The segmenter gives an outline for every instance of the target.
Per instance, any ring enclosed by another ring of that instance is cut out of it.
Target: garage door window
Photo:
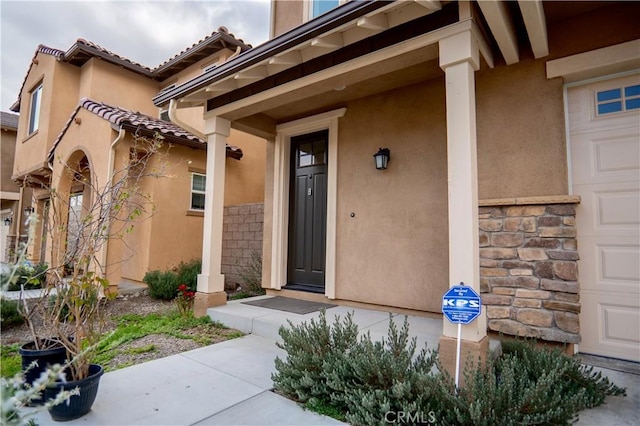
[[[599,116],[623,112],[635,109],[640,109],[640,85],[634,85],[621,88],[617,88],[608,90],[600,91],[596,93],[596,98],[597,112]]]

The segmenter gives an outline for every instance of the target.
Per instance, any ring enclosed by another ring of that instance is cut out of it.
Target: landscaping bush
[[[42,263],[33,265],[28,262],[26,262],[16,267],[15,272],[11,280],[10,279],[10,273],[2,273],[1,279],[2,289],[6,288],[7,291],[17,291],[21,289],[21,285],[24,285],[25,289],[40,289],[46,281],[46,273],[49,267],[46,263]]]
[[[18,302],[13,300],[9,300],[4,298],[0,298],[0,323],[3,328],[10,325],[18,325],[23,323],[24,319],[18,310]]]
[[[182,262],[178,265],[177,270],[177,274],[179,283],[187,286],[190,291],[197,291],[197,275],[201,273],[202,265],[201,260],[197,259],[194,259],[188,262]]]
[[[167,271],[163,272],[155,270],[156,271],[151,271],[145,274],[143,280],[148,286],[150,296],[156,299],[173,300],[176,296],[178,287],[180,284],[177,274],[171,271]]]
[[[148,285],[150,296],[157,299],[172,300],[178,295],[178,285],[185,284],[190,291],[196,291],[197,287],[197,275],[201,273],[201,262],[198,258],[187,262],[181,262],[174,270],[162,271],[156,270],[146,273],[142,280]]]
[[[593,373],[593,367],[582,366],[578,359],[564,355],[559,349],[552,350],[540,348],[536,348],[533,341],[512,340],[503,342],[503,356],[495,361],[489,359],[484,367],[480,366],[472,370],[467,367],[464,374],[466,386],[460,389],[456,398],[452,378],[446,374],[441,375],[439,397],[444,403],[436,414],[439,423],[457,425],[571,424],[580,410],[600,405],[604,401],[605,395],[625,395],[625,390],[617,387],[599,373]]]
[[[281,327],[280,332],[283,342],[279,346],[287,352],[286,360],[276,359],[276,372],[271,376],[277,391],[313,409],[356,425],[381,425],[396,421],[407,423],[433,423],[449,425],[569,424],[580,410],[602,404],[606,395],[625,395],[625,390],[616,386],[591,367],[582,366],[578,359],[564,355],[561,351],[536,348],[532,341],[503,341],[503,355],[495,361],[490,357],[484,365],[468,363],[464,372],[465,386],[456,390],[450,374],[433,370],[437,353],[424,349],[415,357],[416,339],[410,339],[407,318],[400,332],[390,320],[388,337],[380,342],[372,342],[368,334],[358,340],[358,331],[349,314],[344,321],[337,318],[333,326],[328,326],[323,312],[319,319],[287,328]]]

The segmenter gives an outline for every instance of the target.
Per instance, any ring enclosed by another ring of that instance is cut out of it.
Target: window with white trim
[[[206,183],[206,175],[198,173],[192,173],[191,186],[191,204],[190,209],[198,211],[204,211],[205,205]]]
[[[31,91],[30,96],[30,106],[29,121],[28,134],[31,134],[37,131],[39,127],[39,123],[41,104],[43,85],[41,82],[35,89]]]
[[[620,87],[596,92],[596,111],[598,116],[624,112],[636,109],[640,109],[640,85],[632,85],[634,86]]]

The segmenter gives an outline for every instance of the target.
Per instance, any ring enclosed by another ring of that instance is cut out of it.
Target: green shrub
[[[148,272],[143,278],[143,280],[148,286],[150,296],[157,299],[171,300],[175,298],[177,294],[177,290],[180,283],[177,274],[171,271],[162,272],[157,270]]]
[[[410,339],[408,321],[406,317],[399,333],[391,317],[389,322],[388,337],[381,341],[373,342],[367,333],[346,357],[339,359],[339,364],[333,365],[329,362],[324,363],[324,372],[328,379],[328,384],[332,391],[332,401],[346,408],[346,419],[348,423],[356,425],[388,425],[388,413],[429,413],[431,409],[432,391],[435,387],[435,378],[431,372],[436,360],[436,353],[423,348],[416,357],[416,338]]]
[[[20,313],[18,309],[18,302],[13,300],[9,300],[4,298],[0,298],[0,323],[3,328],[10,325],[18,325],[23,323],[24,319]]]
[[[503,346],[503,356],[496,361],[488,360],[484,367],[480,366],[472,370],[467,367],[464,374],[466,383],[456,398],[453,382],[448,374],[443,374],[439,383],[438,397],[442,403],[435,415],[440,424],[463,425],[568,424],[574,421],[577,414],[580,410],[602,404],[606,395],[623,395],[626,391],[614,385],[598,373],[593,373],[593,368],[584,366],[575,358],[564,355],[559,349],[551,350],[536,348],[531,341],[504,341]]]
[[[410,339],[407,318],[399,331],[391,320],[387,338],[379,342],[372,342],[368,334],[358,340],[358,331],[349,314],[343,321],[338,317],[332,327],[328,325],[323,311],[319,319],[279,329],[283,342],[277,345],[287,352],[286,360],[275,359],[276,372],[272,376],[276,390],[288,397],[305,404],[307,408],[327,413],[355,425],[382,425],[399,419],[399,414],[412,417],[404,417],[405,423],[428,422],[446,425],[488,425],[567,424],[573,421],[580,410],[602,404],[606,395],[625,395],[625,390],[616,386],[591,367],[582,366],[578,359],[564,355],[561,351],[536,348],[532,341],[503,341],[503,355],[495,361],[490,356],[485,365],[468,363],[464,371],[465,386],[457,390],[449,373],[434,371],[436,353],[423,349],[416,355],[416,339]]]
[[[240,276],[249,292],[252,295],[264,295],[266,292],[262,285],[262,258],[260,252],[256,251],[251,251],[251,258],[248,264],[240,270]]]
[[[197,275],[201,273],[202,265],[201,260],[197,259],[194,259],[188,262],[182,262],[178,265],[177,269],[177,273],[179,284],[186,284],[190,291],[197,291]]]
[[[348,314],[344,321],[337,317],[332,328],[327,323],[324,310],[318,320],[312,319],[299,325],[295,326],[289,321],[290,328],[280,327],[279,333],[284,342],[276,344],[287,352],[286,361],[276,358],[275,365],[277,372],[272,375],[274,386],[278,391],[293,399],[305,403],[312,398],[331,404],[331,390],[327,384],[327,378],[323,364],[328,363],[335,365],[341,364],[335,359],[344,359],[357,344],[358,330],[352,319],[352,314]]]
[[[43,263],[32,265],[29,262],[16,267],[13,277],[10,280],[10,274],[2,272],[1,279],[2,288],[6,288],[7,291],[16,291],[20,290],[23,284],[25,289],[41,289],[46,282],[46,273],[49,268],[47,264]]]

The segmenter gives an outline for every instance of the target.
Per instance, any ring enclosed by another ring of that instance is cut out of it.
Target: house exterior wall
[[[273,13],[274,15],[272,23],[272,32],[274,37],[284,33],[303,23],[303,12],[304,2],[300,1],[276,0],[272,0],[273,4]]]
[[[76,106],[78,99],[78,85],[69,83],[79,76],[77,68],[58,62],[54,56],[38,53],[30,69],[22,90],[20,110],[22,114],[18,128],[15,162],[13,169],[13,175],[20,175],[39,168],[45,164],[47,152],[66,121],[70,112]],[[38,130],[29,136],[28,132],[31,98],[30,93],[41,81],[43,85],[39,125]]]
[[[441,81],[434,81],[359,100],[349,104],[345,115],[339,122],[337,226],[336,298],[429,311],[439,311],[441,303],[440,297],[448,287],[447,228],[447,201],[446,136],[444,98],[444,87]],[[391,158],[387,171],[375,170],[373,156],[379,147],[390,148]]]
[[[131,72],[125,69],[93,57],[81,67],[80,90],[79,98],[85,97],[111,105],[120,107],[143,113],[152,116],[157,116],[157,109],[150,100],[157,94],[159,87],[157,82]]]

